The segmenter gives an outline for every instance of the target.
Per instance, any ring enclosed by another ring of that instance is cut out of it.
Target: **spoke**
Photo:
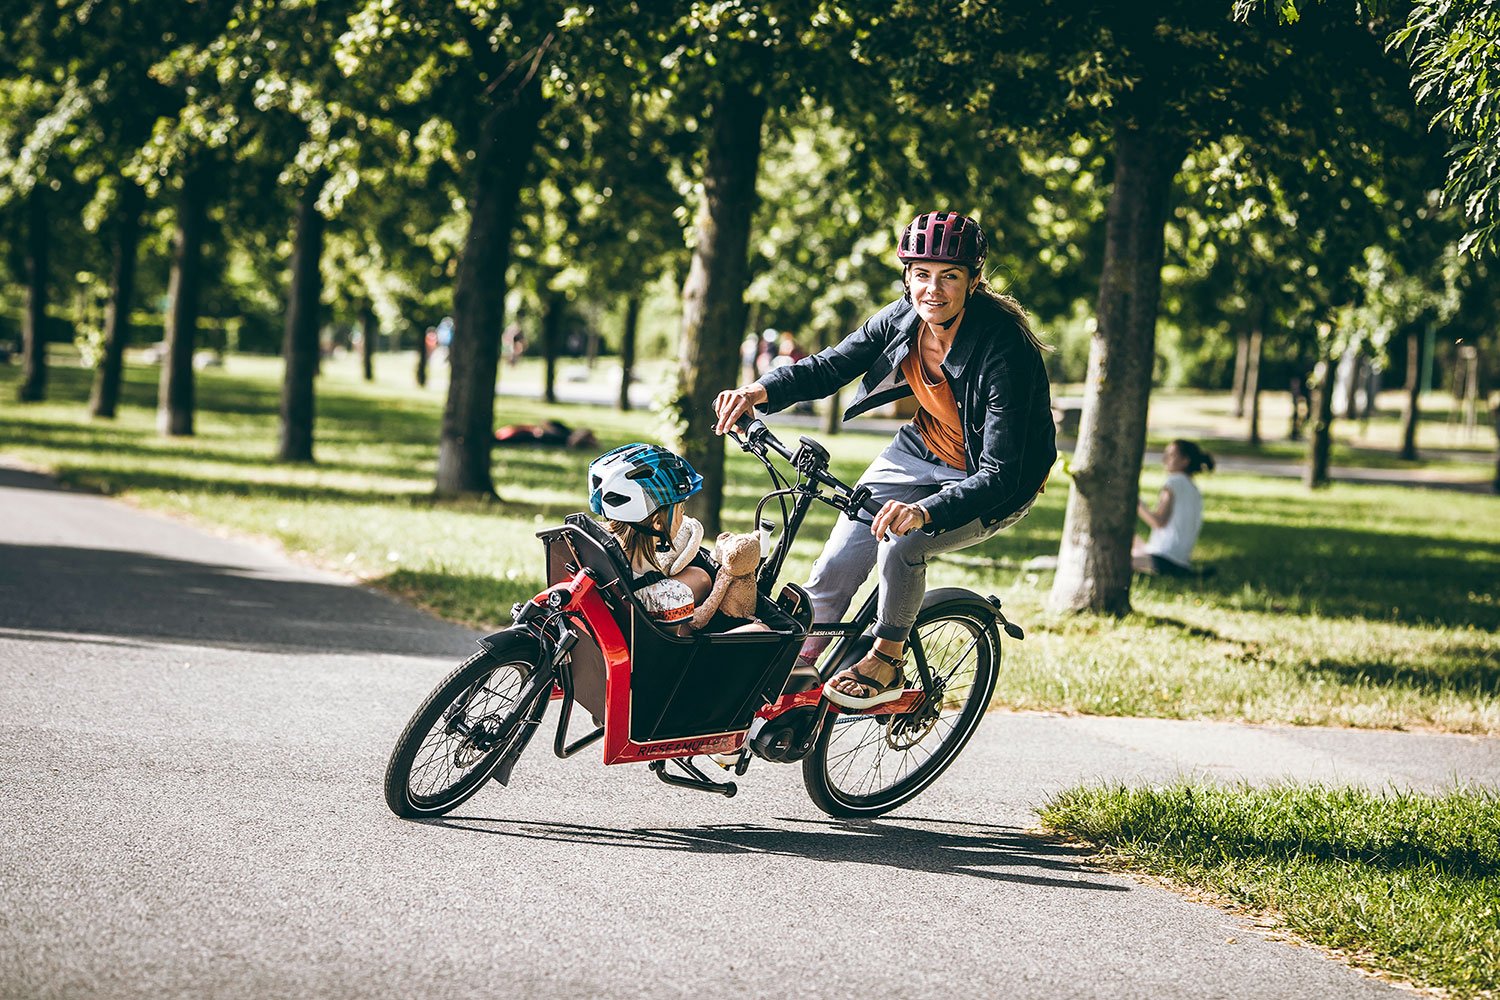
[[[468,741],[469,735],[486,723],[502,731],[513,717],[518,705],[517,696],[524,685],[525,670],[514,662],[497,666],[482,678],[463,689],[438,719],[419,747],[407,778],[408,789],[420,797],[433,797],[445,794],[472,773],[493,752],[494,746],[482,753],[474,749],[474,759],[466,768],[454,765],[454,756]],[[456,717],[458,729],[450,732],[449,726]]]
[[[866,748],[875,745],[882,737],[880,727],[867,723],[865,727],[865,734],[853,748],[843,748],[837,754],[831,755],[830,759],[837,761],[857,754]]]
[[[842,752],[835,757],[830,757],[828,763],[831,771],[841,762],[846,762],[839,776],[847,775],[857,760],[859,752],[873,745],[883,737],[878,727],[868,726],[872,731],[870,735],[853,748]]]
[[[825,750],[824,774],[831,788],[853,799],[876,798],[908,782],[920,779],[936,759],[946,759],[974,698],[977,683],[986,663],[987,636],[982,627],[961,617],[932,622],[919,635],[933,681],[944,689],[938,705],[931,709],[938,713],[921,736],[893,731],[889,723],[877,724],[872,717],[837,719]]]
[[[414,775],[420,772],[424,772],[438,762],[445,761],[449,755],[451,748],[441,743],[432,746],[431,751],[421,761],[414,763],[412,770]]]

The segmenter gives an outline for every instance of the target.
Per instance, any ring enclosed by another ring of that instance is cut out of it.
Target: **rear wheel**
[[[521,731],[521,724],[539,697],[545,697],[551,688],[539,673],[540,645],[531,633],[517,632],[503,636],[459,666],[435,688],[413,716],[393,749],[385,775],[384,790],[388,806],[399,816],[413,818],[439,816],[460,805],[482,787]]]
[[[999,650],[994,641],[994,610],[981,599],[960,598],[931,605],[920,613],[915,629],[936,687],[936,695],[913,711],[899,715],[841,714],[828,718],[811,752],[803,761],[804,782],[813,801],[825,812],[836,817],[868,817],[883,814],[919,794],[945,770],[969,740],[988,706],[995,684]],[[909,679],[914,667],[909,663],[907,669]]]

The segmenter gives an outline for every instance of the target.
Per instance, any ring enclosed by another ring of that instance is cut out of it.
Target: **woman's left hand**
[[[927,524],[926,511],[919,505],[893,501],[886,502],[872,522],[872,533],[878,538],[888,533],[895,536],[903,536]]]

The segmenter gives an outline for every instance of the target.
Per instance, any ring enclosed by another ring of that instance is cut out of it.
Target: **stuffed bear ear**
[[[675,541],[683,546],[667,571],[669,576],[674,576],[683,571],[697,555],[704,531],[702,524],[695,519],[687,518]]]

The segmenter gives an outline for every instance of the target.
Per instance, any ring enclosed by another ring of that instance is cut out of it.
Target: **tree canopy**
[[[1350,342],[1405,366],[1394,345],[1417,327],[1440,326],[1438,365],[1460,335],[1480,345],[1485,380],[1494,372],[1495,325],[1474,321],[1496,278],[1475,256],[1494,251],[1500,191],[1494,73],[1499,18],[1492,5],[1454,0],[1396,3],[1169,0],[1143,8],[1091,0],[1036,0],[951,7],[907,0],[746,0],[678,5],[362,0],[180,4],[63,2],[20,7],[0,23],[0,337],[24,350],[23,398],[44,396],[47,342],[76,342],[97,373],[95,415],[113,414],[129,335],[166,342],[160,397],[164,431],[191,431],[191,357],[199,348],[279,351],[287,357],[283,459],[311,459],[317,357],[357,327],[364,342],[426,353],[427,329],[452,330],[434,489],[440,495],[494,496],[492,449],[501,330],[518,323],[534,345],[570,311],[630,368],[640,341],[679,364],[663,423],[708,480],[700,515],[716,520],[724,447],[707,426],[712,396],[738,380],[740,344],[767,327],[793,330],[807,349],[832,342],[900,293],[891,252],[899,227],[915,212],[948,207],[976,217],[991,234],[990,279],[1018,296],[1049,343],[1048,371],[1084,397],[1084,424],[1069,461],[1073,492],[1055,603],[1115,612],[1129,608],[1128,545],[1152,384],[1227,386],[1252,327],[1268,361],[1258,385],[1278,388]]]

